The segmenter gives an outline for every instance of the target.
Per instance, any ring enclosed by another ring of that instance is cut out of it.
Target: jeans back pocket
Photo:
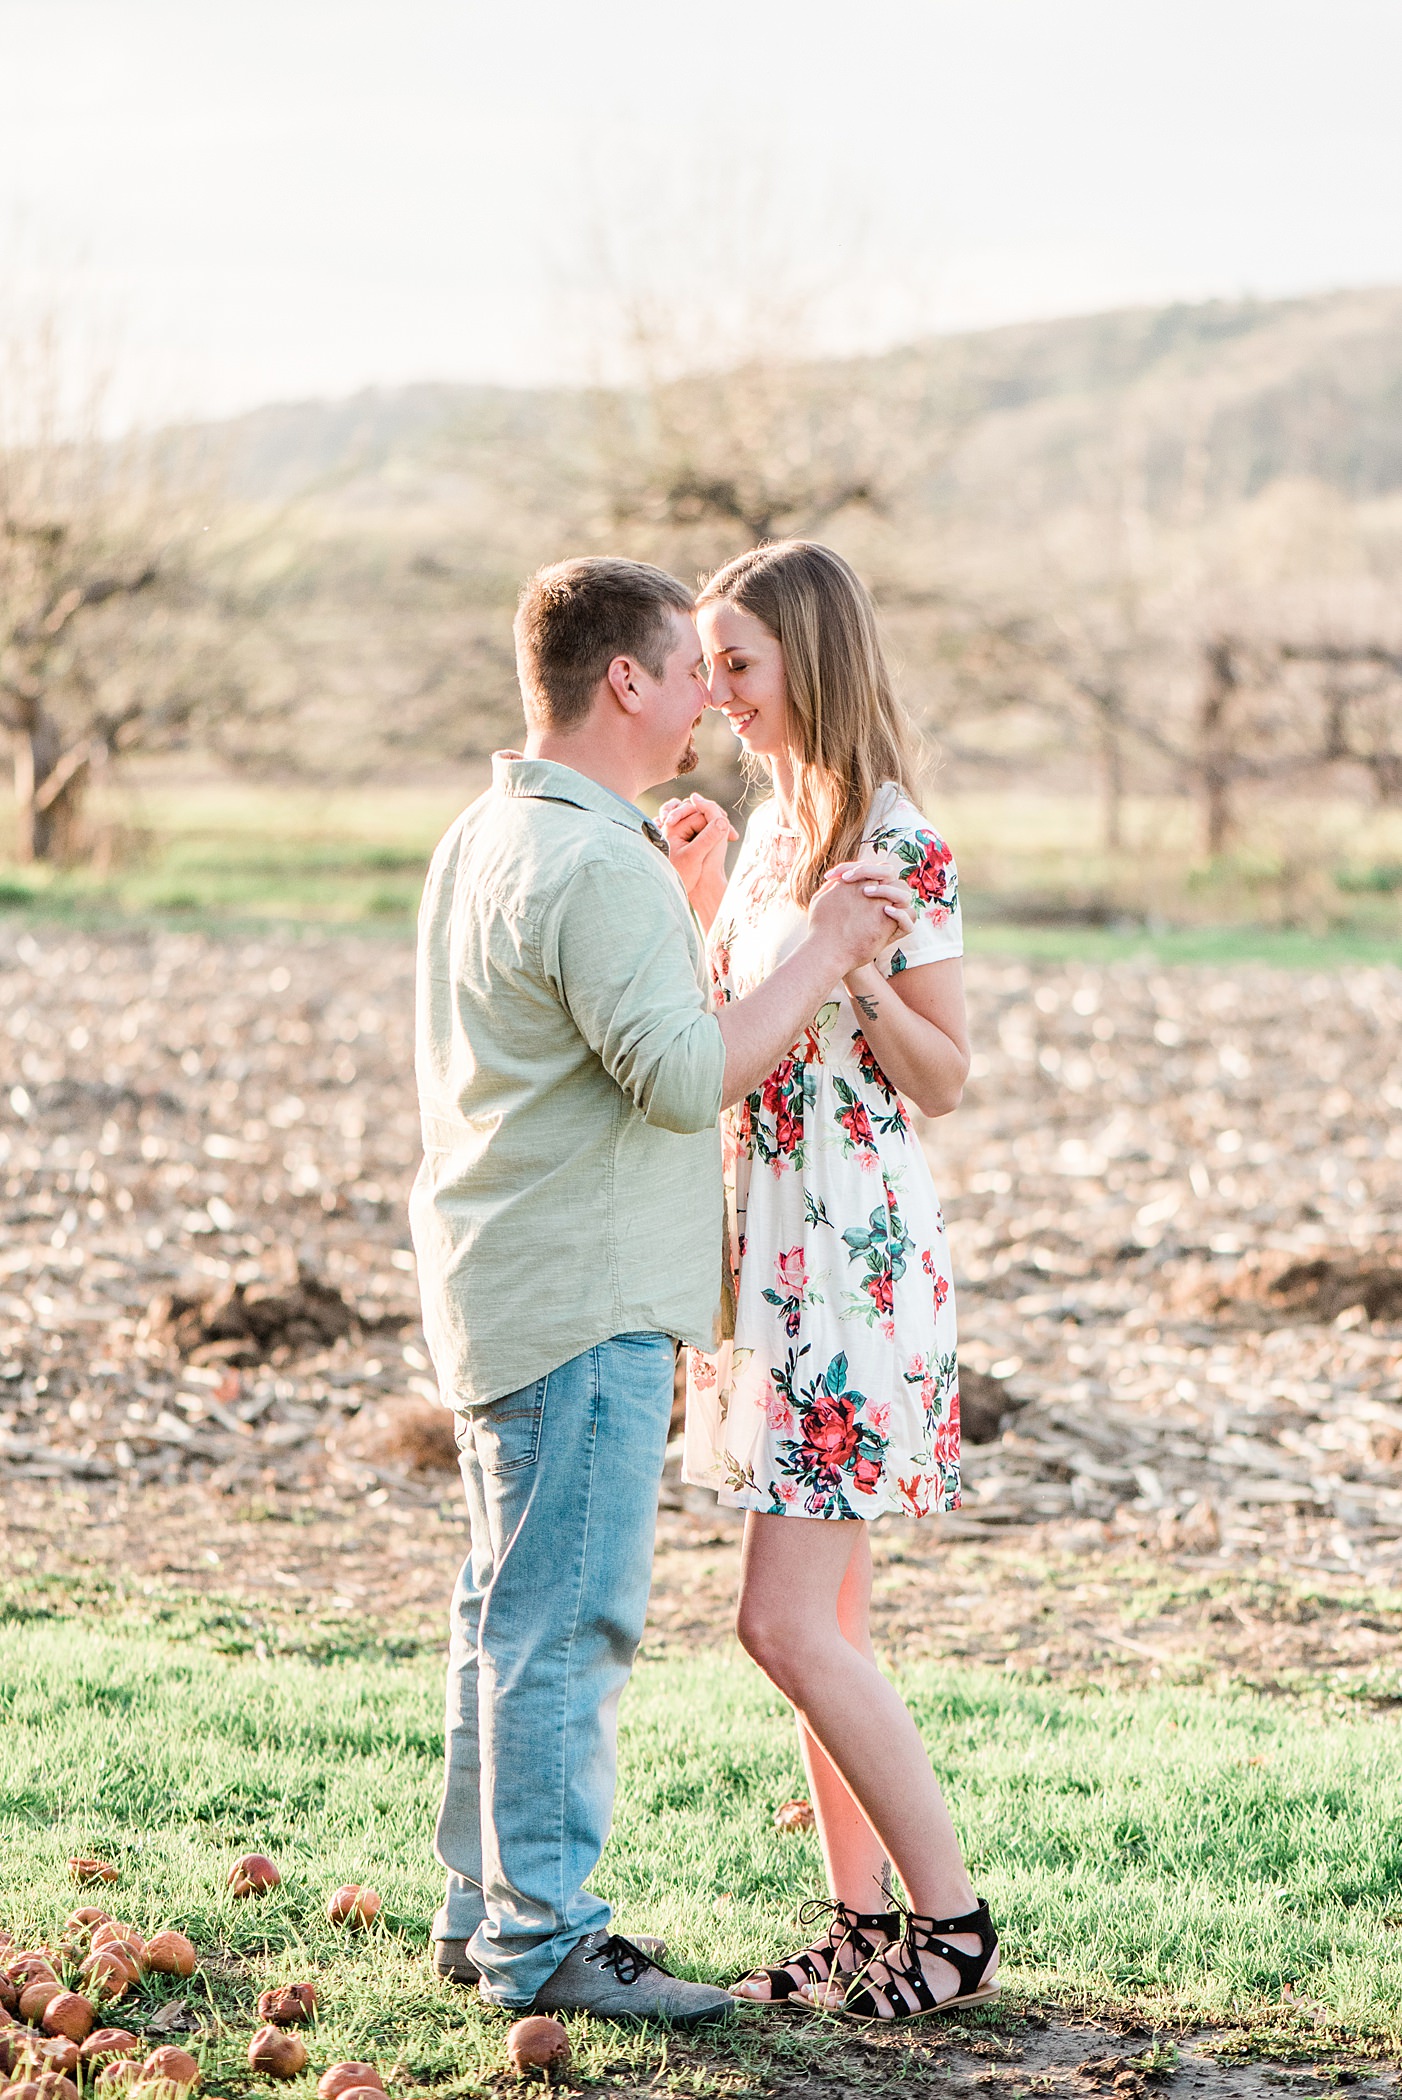
[[[530,1385],[484,1406],[469,1410],[459,1423],[458,1442],[461,1453],[472,1456],[483,1474],[498,1475],[533,1465],[538,1458],[545,1397],[548,1384],[548,1374]]]

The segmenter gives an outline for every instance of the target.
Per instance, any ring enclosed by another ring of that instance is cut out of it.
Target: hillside
[[[1278,477],[1311,477],[1355,501],[1402,488],[1402,289],[1387,288],[1284,301],[1213,302],[1067,318],[936,339],[835,368],[844,386],[877,394],[918,374],[926,398],[956,419],[963,436],[938,485],[945,501],[972,494],[994,457],[1017,460],[1049,503],[1074,499],[1112,430],[1131,417],[1151,436],[1155,486],[1163,493],[1189,449],[1206,462],[1206,494],[1213,503],[1249,498]],[[215,427],[235,490],[248,500],[281,500],[311,490],[328,499],[351,483],[437,479],[447,450],[461,470],[476,444],[540,452],[559,442],[579,420],[581,398],[564,393],[443,384],[361,392],[343,401],[275,404]]]

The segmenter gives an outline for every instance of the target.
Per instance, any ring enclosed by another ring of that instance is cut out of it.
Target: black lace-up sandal
[[[896,2024],[932,2016],[987,2001],[998,1995],[1000,1987],[995,1979],[985,1979],[989,1964],[999,1945],[986,1903],[981,1901],[975,1911],[943,1920],[907,1912],[900,1942],[879,1953],[854,1979],[840,1999],[831,1988],[801,2001],[861,2021]],[[950,1965],[960,1980],[956,1995],[938,1999],[923,1968],[921,1955],[934,1955]],[[952,1944],[947,1934],[978,1936],[978,1951],[967,1951]]]
[[[899,1941],[902,1917],[894,1909],[877,1913],[860,1913],[837,1901],[811,1901],[800,1909],[798,1923],[806,1928],[825,1916],[829,1923],[824,1937],[775,1966],[755,1969],[730,1986],[731,1995],[746,2004],[796,2005],[809,2010],[806,2002],[795,1996],[802,1988],[861,1973]],[[751,1982],[767,1982],[769,1997],[752,1997],[740,1987]]]

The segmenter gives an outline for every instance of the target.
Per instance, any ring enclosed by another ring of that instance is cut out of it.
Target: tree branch
[[[99,577],[64,591],[35,619],[16,627],[13,638],[20,643],[48,642],[57,638],[77,614],[88,607],[106,602],[116,596],[133,596],[150,587],[157,580],[158,570],[155,564],[150,565],[128,577]]]
[[[41,814],[51,810],[81,773],[89,768],[93,755],[93,748],[89,740],[84,740],[65,753],[33,793],[32,802],[34,811]]]

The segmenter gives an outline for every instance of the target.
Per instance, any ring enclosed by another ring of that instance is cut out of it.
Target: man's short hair
[[[523,586],[514,625],[517,665],[529,726],[562,730],[579,725],[589,713],[596,690],[610,663],[619,656],[634,658],[655,678],[661,678],[672,643],[671,612],[691,613],[694,599],[681,583],[659,568],[615,556],[569,559],[539,569]]]

